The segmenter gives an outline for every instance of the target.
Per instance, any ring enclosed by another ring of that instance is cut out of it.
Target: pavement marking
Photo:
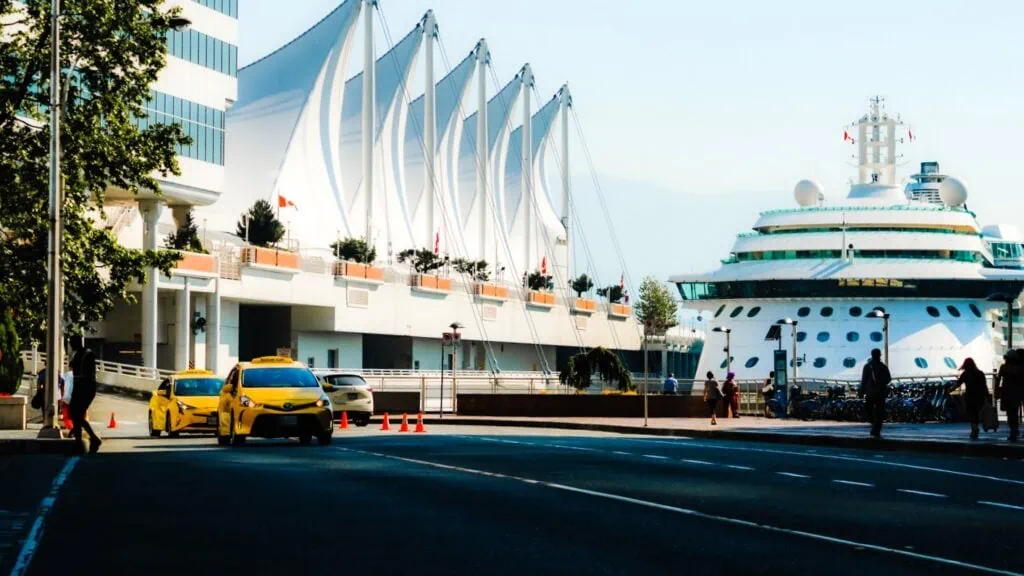
[[[855,486],[864,487],[868,487],[872,488],[876,486],[869,483],[845,480],[838,479],[834,479],[833,482],[839,484]]]
[[[602,452],[601,450],[590,448],[574,446],[554,444],[549,444],[552,446],[565,449],[569,449],[573,450],[591,452]]]
[[[614,450],[610,452],[613,454],[620,455],[622,455],[631,456],[632,454],[628,452]]]
[[[785,476],[789,477],[805,479],[811,478],[810,476],[802,474],[787,472],[776,472],[777,475]]]
[[[1013,510],[1024,511],[1024,506],[1019,506],[1002,503],[997,502],[985,501],[978,501],[979,504]]]
[[[910,489],[897,489],[898,492],[917,495],[924,496],[939,498],[945,498],[948,496],[941,494],[923,491],[914,490]]]
[[[727,464],[726,467],[729,468],[738,470],[749,471],[755,471],[755,468],[747,466],[737,465],[731,465]]]
[[[45,520],[51,510],[61,488],[79,460],[79,456],[71,456],[53,481],[49,493],[42,499],[37,516],[22,546],[15,564],[11,572],[11,576],[21,576],[26,572],[39,545],[43,534]]]
[[[829,543],[859,550],[867,550],[926,561],[991,574],[1010,576],[1020,576],[1018,573],[907,550],[866,543],[799,530],[785,528],[709,513],[611,493],[592,490],[556,483],[417,459],[348,448],[337,448],[342,451],[388,459],[442,469],[495,478],[506,479],[549,488],[606,499],[718,522]]]
[[[642,456],[646,458],[662,460],[667,460],[668,458],[667,456],[651,454],[643,454]]]
[[[714,463],[706,461],[693,459],[681,459],[680,461],[685,463],[701,465],[714,465]]]

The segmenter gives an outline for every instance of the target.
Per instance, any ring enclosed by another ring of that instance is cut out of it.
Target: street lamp
[[[998,302],[1006,304],[1007,308],[1007,320],[1008,324],[1007,339],[1007,351],[1012,350],[1013,348],[1013,309],[1017,299],[1004,293],[997,293],[989,296],[986,300],[990,302]]]
[[[444,394],[443,385],[445,369],[444,367],[445,347],[450,345],[453,351],[452,358],[452,397],[453,415],[456,410],[456,381],[455,374],[457,358],[457,344],[461,338],[457,331],[465,326],[457,321],[448,325],[452,332],[442,332],[441,360],[441,364],[440,368],[441,372],[439,399],[439,419],[443,419],[443,408]]]
[[[884,361],[887,366],[889,365],[889,325],[890,313],[876,308],[864,316],[874,318],[881,318],[883,322],[884,350]]]
[[[177,16],[171,17],[168,21],[169,27],[174,30],[177,31],[191,26],[192,21],[186,17]]]
[[[723,333],[726,335],[726,344],[725,348],[726,356],[726,367],[727,373],[731,371],[731,328],[727,328],[721,326],[712,327],[712,332]]]
[[[797,331],[798,321],[787,317],[779,320],[775,323],[780,326],[787,325],[791,326],[792,331],[791,332],[793,363],[793,380],[797,379],[799,362],[797,355],[797,342],[798,344]],[[780,345],[781,343],[781,335],[780,337]]]

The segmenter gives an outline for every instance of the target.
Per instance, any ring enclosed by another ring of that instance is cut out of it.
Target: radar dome
[[[797,183],[794,190],[794,197],[797,203],[802,207],[806,207],[818,205],[824,197],[822,185],[812,180],[805,179]]]
[[[967,188],[963,182],[955,178],[947,178],[940,183],[939,191],[939,195],[944,204],[951,207],[957,207],[962,205],[966,202],[968,195]]]

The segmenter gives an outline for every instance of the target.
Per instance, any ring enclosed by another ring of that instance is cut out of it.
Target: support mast
[[[363,184],[365,192],[366,210],[366,242],[372,248],[375,244],[373,235],[374,199],[374,176],[373,172],[374,160],[373,154],[375,130],[375,74],[374,21],[373,14],[378,0],[363,0],[364,18],[364,61],[362,103],[362,134]]]
[[[434,71],[434,43],[437,33],[437,25],[432,9],[423,17],[425,58],[424,117],[424,132],[425,184],[424,193],[426,205],[426,227],[427,237],[425,246],[429,249],[433,248],[435,241],[436,226],[435,221],[435,187],[437,150],[436,145],[436,112],[435,93],[436,89]]]
[[[480,258],[486,260],[491,242],[494,219],[492,215],[489,198],[487,173],[489,169],[488,125],[487,104],[487,67],[489,63],[489,50],[485,39],[481,39],[476,46],[478,92],[477,115],[477,188],[478,200],[481,204],[480,217]],[[497,270],[497,262],[494,262],[495,270]]]

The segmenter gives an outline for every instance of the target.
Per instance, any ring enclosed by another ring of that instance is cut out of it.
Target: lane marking
[[[632,454],[631,453],[622,451],[615,450],[610,452],[613,454],[620,455],[622,455],[631,456]]]
[[[700,465],[714,465],[714,463],[706,461],[693,459],[682,459],[679,461],[686,463]]]
[[[986,501],[978,501],[978,504],[1020,511],[1024,511],[1024,506],[1019,506],[996,502]]]
[[[898,493],[899,492],[910,494],[930,497],[941,498],[945,498],[948,496],[941,494],[923,491],[914,490],[910,489],[897,489]]]
[[[667,456],[651,454],[643,454],[642,456],[646,458],[662,460],[668,460]]]
[[[603,452],[600,450],[591,448],[581,447],[568,445],[552,444],[547,445],[559,448],[590,452]]]
[[[1020,576],[1018,573],[931,555],[824,535],[800,530],[784,528],[715,514],[709,514],[698,511],[611,493],[603,492],[550,482],[411,458],[347,448],[339,448],[338,450],[464,473],[488,477],[506,479],[589,496],[636,505],[711,521],[758,529],[774,533],[800,537],[847,547],[856,550],[868,550],[991,574],[1010,576]]]
[[[755,468],[747,466],[737,465],[728,465],[727,463],[726,467],[729,468],[738,470],[749,471],[755,471]]]
[[[27,570],[39,546],[43,533],[46,518],[52,509],[61,488],[79,460],[79,456],[72,456],[54,479],[51,485],[49,493],[42,499],[37,516],[22,546],[15,564],[11,572],[11,576],[22,576]]]
[[[807,479],[812,477],[802,474],[787,472],[776,472],[777,475],[785,476],[789,477]]]
[[[846,485],[862,487],[868,487],[872,488],[876,486],[869,483],[845,480],[838,479],[834,479],[833,482],[836,483]]]

